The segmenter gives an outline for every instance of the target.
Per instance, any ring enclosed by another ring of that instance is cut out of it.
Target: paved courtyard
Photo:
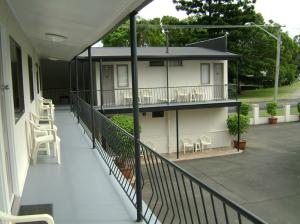
[[[247,141],[248,147],[244,153],[220,157],[176,162],[182,167],[223,194],[229,197],[268,222],[276,224],[281,224],[300,223],[300,126],[300,122],[295,122],[276,125],[275,126],[267,125],[251,127],[249,131],[244,137]]]

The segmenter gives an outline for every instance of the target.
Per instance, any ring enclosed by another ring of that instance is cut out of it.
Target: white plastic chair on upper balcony
[[[212,143],[211,138],[207,137],[209,136],[203,135],[199,138],[199,140],[201,148],[202,153],[206,147],[207,149],[209,145],[210,146]]]
[[[187,138],[183,138],[181,141],[184,153],[185,154],[187,149],[192,149],[194,152],[194,145],[191,139]]]
[[[54,224],[54,222],[53,217],[47,214],[30,215],[18,216],[10,215],[0,211],[0,221],[3,221],[4,223],[8,222],[9,223],[26,223],[41,222],[45,222],[48,224]]]
[[[57,163],[59,164],[61,163],[60,152],[60,138],[56,135],[56,131],[53,129],[49,128],[42,128],[35,124],[32,120],[27,121],[29,122],[31,132],[32,146],[32,150],[31,154],[33,165],[35,165],[37,161],[37,156],[39,151],[44,151],[46,147],[42,147],[43,145],[52,144],[53,146],[54,151],[54,155],[57,159]]]
[[[146,89],[145,89],[141,91],[141,102],[144,104],[151,104],[152,98],[152,92],[150,90]]]
[[[125,91],[123,94],[123,99],[124,105],[132,104],[132,95],[131,91],[126,89],[127,90],[123,90]]]

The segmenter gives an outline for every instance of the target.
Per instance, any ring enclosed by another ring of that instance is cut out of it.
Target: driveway
[[[248,145],[247,150],[242,153],[229,156],[205,159],[198,159],[194,160],[177,162],[182,167],[223,194],[229,197],[268,222],[279,224],[300,223],[300,137],[299,133],[300,129],[300,122],[286,123],[273,126],[269,125],[255,126],[250,129],[248,133],[244,136]]]

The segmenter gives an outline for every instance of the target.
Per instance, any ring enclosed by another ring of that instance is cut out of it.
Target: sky
[[[299,12],[300,6],[300,0],[257,0],[256,7],[256,11],[261,13],[265,19],[265,21],[269,21],[271,18],[275,22],[286,26],[284,29],[286,32],[287,30],[291,37],[300,34],[300,10]],[[161,17],[166,15],[174,16],[180,18],[184,18],[187,16],[185,12],[176,10],[172,0],[154,0],[152,2],[139,12],[139,16],[148,19],[156,17]]]

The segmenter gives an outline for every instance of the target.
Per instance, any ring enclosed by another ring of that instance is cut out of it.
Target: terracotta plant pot
[[[117,166],[125,178],[129,180],[133,177],[133,168],[130,166],[126,165],[124,161],[115,161],[116,166]]]
[[[270,117],[269,120],[269,124],[277,124],[277,122],[278,118],[276,117]]]
[[[234,146],[234,148],[238,149],[239,148],[241,150],[245,150],[246,146],[246,140],[240,140],[239,144],[237,140],[233,140]]]
[[[128,180],[130,180],[133,176],[133,169],[130,167],[126,167],[121,170],[121,171],[124,177]]]

